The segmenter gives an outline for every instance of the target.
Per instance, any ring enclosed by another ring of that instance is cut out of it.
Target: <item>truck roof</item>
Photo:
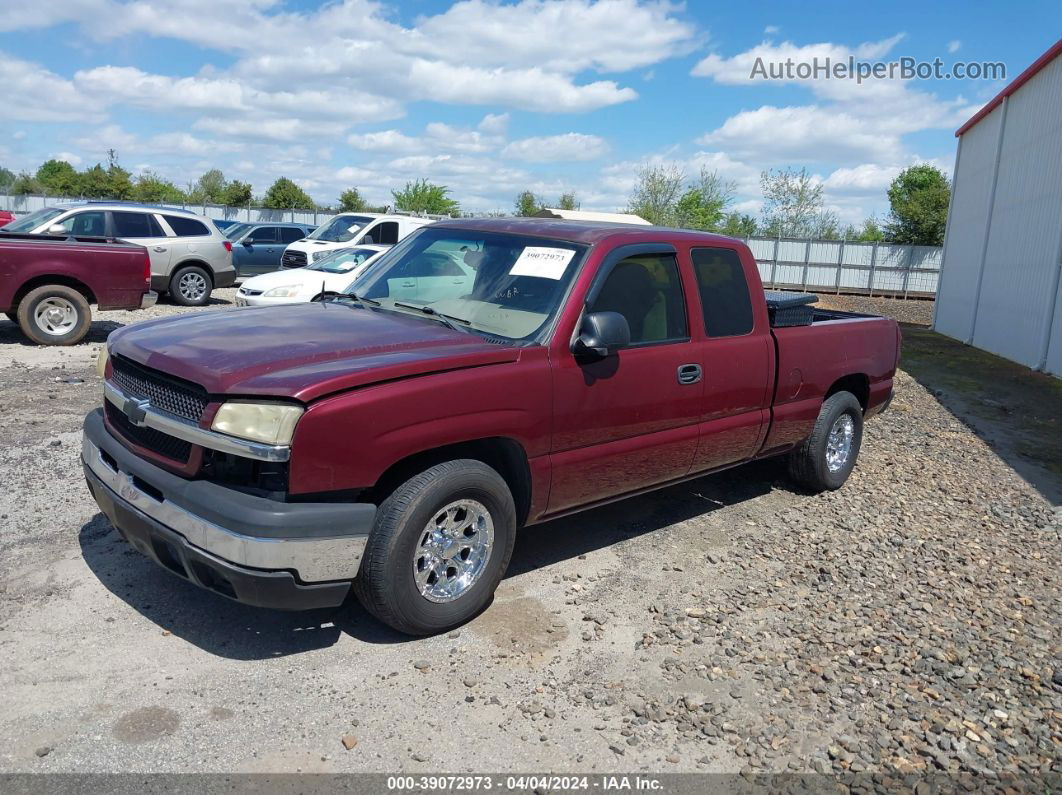
[[[702,231],[624,223],[536,218],[473,218],[436,221],[433,226],[447,228],[509,233],[556,239],[591,245],[613,238],[630,238],[635,241],[650,238],[695,241],[710,244],[731,244],[738,239]]]

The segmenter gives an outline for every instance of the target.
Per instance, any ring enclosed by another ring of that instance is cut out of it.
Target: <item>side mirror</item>
[[[630,344],[630,329],[626,318],[620,313],[608,311],[585,314],[583,318],[579,334],[572,345],[572,351],[576,356],[591,359],[602,359],[615,354]]]
[[[255,242],[253,238],[245,238],[242,242],[242,243],[245,247],[249,247],[255,243],[253,242]]]
[[[47,230],[47,234],[52,235],[65,235],[69,234],[68,230],[61,224],[54,224],[49,226]]]
[[[370,245],[375,244],[375,240],[371,234],[366,234],[360,242],[366,244]]]

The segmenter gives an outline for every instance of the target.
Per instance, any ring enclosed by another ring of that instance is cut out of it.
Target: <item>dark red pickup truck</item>
[[[0,311],[19,326],[24,334],[36,343],[44,345],[70,345],[79,342],[88,332],[91,321],[90,304],[96,303],[100,310],[137,309],[153,305],[157,297],[150,289],[150,259],[145,247],[108,238],[29,235],[0,232]]]
[[[354,591],[374,615],[405,633],[432,633],[467,621],[488,603],[509,562],[517,528],[767,456],[788,454],[794,480],[811,490],[839,488],[855,465],[865,419],[883,410],[891,398],[900,338],[893,320],[768,302],[748,247],[734,239],[671,229],[563,221],[494,219],[446,221],[427,226],[394,247],[346,293],[311,304],[245,309],[148,322],[111,335],[105,357],[105,401],[85,419],[83,458],[89,487],[102,510],[125,538],[164,567],[208,589],[243,602],[281,608],[338,606]]]

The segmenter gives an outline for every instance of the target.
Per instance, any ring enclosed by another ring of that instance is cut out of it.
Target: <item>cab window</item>
[[[621,261],[614,266],[589,311],[612,311],[624,315],[630,328],[632,346],[684,340],[689,338],[684,298],[676,258],[674,254],[664,255],[653,254],[630,257]]]
[[[710,337],[740,336],[751,332],[753,328],[753,314],[748,285],[738,253],[731,248],[692,248],[691,256],[701,301],[706,334]]]

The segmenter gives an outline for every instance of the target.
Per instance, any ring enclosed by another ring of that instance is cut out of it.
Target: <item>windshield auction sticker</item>
[[[525,247],[511,268],[509,274],[515,276],[530,276],[558,280],[562,278],[567,266],[574,256],[575,250],[546,247]]]

